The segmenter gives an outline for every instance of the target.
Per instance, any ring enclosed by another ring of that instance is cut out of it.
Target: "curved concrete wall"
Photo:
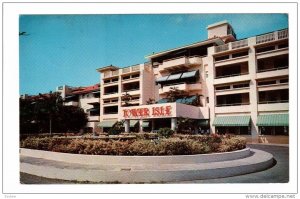
[[[272,166],[273,162],[273,156],[269,153],[263,151],[251,149],[251,155],[245,158],[233,160],[195,164],[187,164],[183,161],[179,164],[161,164],[154,162],[152,164],[144,164],[136,165],[134,161],[133,163],[128,165],[94,165],[68,164],[63,162],[51,161],[46,160],[43,164],[42,159],[30,158],[35,160],[23,160],[25,156],[21,156],[21,161],[20,168],[21,172],[48,178],[68,180],[99,182],[109,182],[130,183],[145,182],[143,183],[160,182],[185,181],[190,180],[207,179],[227,177],[245,174],[264,170]]]
[[[60,161],[71,163],[86,164],[99,164],[103,165],[110,164],[151,164],[155,163],[160,164],[183,164],[181,163],[190,164],[202,163],[213,162],[226,161],[244,158],[250,156],[250,149],[246,148],[242,150],[230,152],[220,153],[205,154],[189,155],[184,155],[162,156],[125,156],[103,155],[92,155],[74,154],[54,152],[21,148],[20,151],[20,155],[22,155],[37,158],[44,158],[49,160]]]

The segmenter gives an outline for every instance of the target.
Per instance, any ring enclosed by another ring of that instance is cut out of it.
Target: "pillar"
[[[143,123],[143,120],[139,120],[139,132],[141,132],[142,134],[143,130],[143,125],[142,127]]]
[[[256,124],[257,123],[258,111],[258,93],[256,85],[256,69],[257,67],[256,58],[254,45],[256,44],[256,38],[254,37],[248,39],[248,44],[250,47],[249,52],[249,56],[248,67],[250,78],[250,90],[249,94],[250,100],[251,120],[251,133],[252,141],[253,143],[257,143],[259,138],[259,132],[258,128]]]
[[[177,118],[171,118],[171,130],[176,131],[177,123]]]
[[[130,124],[129,120],[125,120],[124,124],[125,128],[125,133],[129,133],[130,130],[130,126],[129,122]]]

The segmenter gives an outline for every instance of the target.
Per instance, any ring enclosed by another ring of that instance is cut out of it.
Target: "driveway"
[[[243,175],[232,177],[214,179],[202,180],[189,181],[175,182],[176,184],[181,183],[287,183],[289,180],[289,147],[282,146],[268,145],[253,144],[247,146],[256,149],[262,150],[271,153],[274,157],[277,163],[273,167],[264,171]],[[67,181],[63,180],[51,179],[31,175],[24,173],[20,173],[20,182],[23,184],[67,184],[90,183],[88,182]]]

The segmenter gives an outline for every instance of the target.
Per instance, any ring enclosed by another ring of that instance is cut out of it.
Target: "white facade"
[[[205,119],[209,120],[210,133],[218,133],[228,130],[225,123],[224,127],[218,125],[216,117],[239,117],[250,118],[249,126],[228,126],[229,130],[241,132],[247,137],[254,142],[258,141],[266,133],[265,139],[275,134],[283,143],[288,142],[288,125],[284,124],[282,129],[276,125],[272,127],[272,121],[264,128],[257,119],[262,115],[269,115],[276,119],[276,115],[288,115],[289,106],[288,101],[289,88],[288,83],[288,59],[289,54],[288,45],[288,30],[286,29],[252,37],[237,41],[232,26],[224,21],[219,23],[208,26],[208,40],[154,54],[148,56],[149,62],[124,68],[109,66],[97,69],[101,76],[100,81],[101,86],[100,107],[100,122],[107,121],[125,120],[125,129],[128,130],[129,120],[141,120],[140,125],[144,119],[151,121],[158,117],[146,113],[162,106],[162,110],[170,105],[172,113],[160,116],[159,118],[170,119],[171,127],[176,130],[176,118],[184,117],[201,120]],[[179,102],[165,103],[158,103],[168,97],[173,86],[190,97],[196,96],[199,100],[199,104],[186,105]],[[130,107],[124,103],[123,97],[127,93],[131,96]],[[135,113],[129,117],[124,117],[124,111]],[[146,103],[151,98],[158,102],[150,105]],[[155,123],[156,129],[160,123]],[[281,135],[280,131],[285,131]]]

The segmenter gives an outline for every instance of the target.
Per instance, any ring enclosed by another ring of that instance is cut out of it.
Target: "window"
[[[228,85],[226,86],[220,86],[216,87],[216,90],[226,90],[230,89],[230,86]]]
[[[233,85],[233,88],[249,88],[249,83],[243,83],[241,84],[237,84]]]
[[[279,44],[278,47],[278,49],[285,48],[289,47],[288,46],[288,43],[282,43],[284,44]]]
[[[280,79],[280,83],[288,83],[289,82],[288,78],[284,79]]]
[[[124,80],[130,79],[130,76],[124,76],[123,79]]]
[[[204,72],[206,73],[206,78],[208,78],[208,71]]]
[[[272,81],[267,81],[257,82],[257,85],[260,86],[269,85],[276,84],[276,80],[270,80]]]
[[[215,61],[219,61],[229,59],[229,55],[227,55],[223,56],[215,57]]]
[[[113,77],[112,82],[114,82],[118,81],[118,78],[114,78]]]
[[[247,56],[248,55],[248,51],[243,51],[245,52],[241,52],[233,54],[232,53],[232,58],[241,57],[243,56]]]
[[[137,74],[135,74],[130,77],[132,78],[137,78],[141,75]]]
[[[209,97],[206,97],[206,100],[208,104],[209,102]]]
[[[110,83],[110,80],[104,80],[104,83]]]
[[[264,47],[258,48],[256,49],[256,53],[259,53],[268,51],[275,50],[275,46],[266,46],[268,47]]]

